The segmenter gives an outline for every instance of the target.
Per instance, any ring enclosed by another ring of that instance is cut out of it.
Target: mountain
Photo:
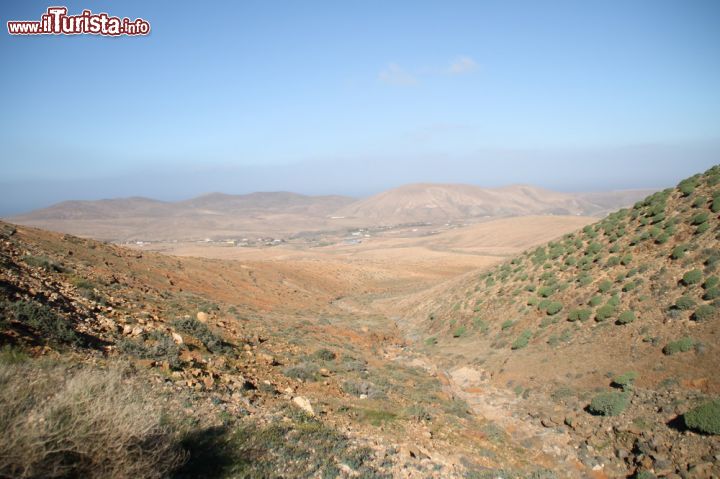
[[[489,270],[466,275],[395,302],[404,311],[403,328],[449,371],[466,364],[460,375],[468,388],[506,387],[514,389],[528,419],[543,427],[562,429],[587,465],[600,465],[608,477],[641,477],[642,473],[667,476],[688,471],[688,454],[713,459],[720,449],[720,421],[720,375],[720,259],[720,165],[609,215],[599,222],[528,251]],[[704,473],[706,478],[718,473],[717,460],[711,459]]]
[[[149,240],[192,240],[234,238],[252,235],[257,236],[286,235],[300,231],[328,228],[328,216],[338,209],[352,202],[352,198],[340,196],[309,196],[286,192],[266,192],[243,195],[233,195],[214,193],[183,201],[173,202],[164,202],[143,198],[109,199],[94,201],[68,201],[11,218],[14,223],[34,226],[104,240],[116,241]]]
[[[12,222],[99,239],[115,241],[148,240],[201,240],[207,238],[219,239],[255,236],[285,236],[307,231],[316,232],[361,227],[383,226],[423,222],[438,224],[460,221],[477,221],[487,217],[542,215],[599,215],[630,204],[647,193],[642,191],[631,191],[584,194],[559,193],[530,186],[519,185],[493,189],[469,185],[441,184],[416,184],[399,187],[362,200],[341,196],[309,196],[286,192],[263,192],[241,195],[214,193],[183,201],[164,202],[143,198],[111,199],[95,201],[69,201],[10,218]]]
[[[499,188],[483,188],[471,185],[455,184],[411,184],[383,192],[368,198],[357,201],[339,210],[336,214],[374,224],[390,224],[424,222],[440,223],[491,216],[519,216],[549,214],[566,215],[598,215],[631,203],[648,193],[640,191],[630,191],[618,196],[617,192],[586,195],[559,193],[527,185],[517,185]]]

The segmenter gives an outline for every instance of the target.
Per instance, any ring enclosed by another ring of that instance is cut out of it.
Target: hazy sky
[[[363,195],[408,182],[463,182],[489,186],[527,182],[559,190],[580,190],[667,186],[720,160],[720,2],[716,1],[419,1],[242,1],[224,2],[130,1],[40,2],[26,0],[0,3],[0,62],[0,216],[68,199],[145,195],[162,199],[184,198],[212,190],[233,193],[267,190]],[[48,6],[60,3],[76,15],[84,8],[150,21],[153,31],[148,37],[44,36],[9,36],[4,24],[8,20],[38,19]]]

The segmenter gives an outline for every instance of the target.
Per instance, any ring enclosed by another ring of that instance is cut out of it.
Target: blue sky
[[[11,214],[66,199],[143,195],[164,199],[185,198],[208,191],[235,193],[268,190],[364,195],[409,182],[463,182],[489,186],[524,182],[566,191],[667,186],[720,160],[720,1],[513,1],[452,2],[397,1],[212,2],[212,10],[200,10],[201,2],[64,2],[72,15],[86,9],[150,21],[153,33],[146,37],[107,38],[91,36],[10,37],[5,30],[0,35],[0,102],[0,214]],[[3,30],[7,20],[37,19],[52,2],[0,2]]]

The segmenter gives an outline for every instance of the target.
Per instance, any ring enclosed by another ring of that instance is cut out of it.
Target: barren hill
[[[391,226],[419,222],[437,224],[460,221],[477,221],[487,217],[539,215],[600,215],[627,205],[646,195],[646,191],[636,190],[582,194],[559,193],[530,186],[519,185],[493,189],[469,185],[445,184],[415,184],[393,189],[365,199],[357,200],[343,196],[309,196],[286,192],[264,192],[241,195],[214,193],[183,201],[165,202],[142,198],[111,199],[95,201],[69,201],[10,218],[11,222],[99,239],[119,242],[136,240],[157,241],[217,239],[252,237],[287,237],[298,233],[330,231],[361,227]]]
[[[267,192],[242,195],[233,195],[214,193],[183,201],[173,202],[164,202],[142,198],[112,199],[93,201],[69,201],[13,217],[12,222],[99,239],[119,242],[133,240],[199,240],[207,238],[235,238],[248,235],[263,236],[285,235],[299,231],[325,229],[329,227],[327,217],[334,211],[352,202],[352,198],[340,196],[309,196],[286,192]]]
[[[623,193],[598,193],[591,199],[582,194],[569,194],[555,192],[527,185],[517,185],[499,188],[483,188],[471,185],[455,184],[412,184],[393,189],[353,203],[339,210],[336,214],[372,223],[389,224],[423,222],[438,223],[482,217],[539,215],[544,214],[573,215],[598,215],[617,208],[644,196],[648,192],[634,191]]]

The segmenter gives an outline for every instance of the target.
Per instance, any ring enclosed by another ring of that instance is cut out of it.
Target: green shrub
[[[284,375],[290,378],[300,379],[304,381],[317,381],[319,372],[318,366],[311,363],[303,362],[296,365],[287,368],[283,371]]]
[[[706,232],[710,229],[710,224],[706,222],[701,224],[697,226],[695,231],[694,234],[698,235],[702,234]]]
[[[514,321],[510,320],[505,320],[501,325],[501,330],[506,330],[510,328],[515,324]]]
[[[132,339],[124,338],[118,341],[116,345],[118,352],[144,359],[152,359],[158,361],[165,361],[171,369],[179,369],[181,365],[179,357],[180,348],[169,335],[157,331],[150,334],[147,341],[140,339]]]
[[[695,342],[692,338],[684,337],[682,339],[668,343],[663,349],[663,353],[667,355],[672,355],[681,352],[687,352],[691,350],[695,344]]]
[[[613,256],[609,257],[606,263],[606,266],[611,267],[612,267],[616,266],[620,264],[620,257],[618,256]]]
[[[693,192],[698,185],[698,181],[694,178],[689,178],[682,181],[678,184],[678,188],[684,197],[686,197],[693,193]]]
[[[553,301],[547,306],[546,311],[546,313],[551,316],[556,314],[563,309],[563,305],[561,302],[557,301]]]
[[[698,196],[693,200],[692,205],[693,208],[699,208],[705,206],[708,200],[706,197],[702,196]]]
[[[612,288],[613,284],[611,281],[606,279],[606,280],[601,281],[598,286],[598,290],[600,293],[604,293],[608,292]]]
[[[625,266],[629,265],[632,261],[632,255],[630,254],[625,254],[621,259],[621,263],[624,267]]]
[[[454,338],[458,338],[464,335],[466,331],[466,327],[464,326],[460,326],[454,330],[452,335]]]
[[[555,293],[555,288],[551,286],[541,286],[543,287],[539,288],[538,293],[541,297],[546,298],[550,296]]]
[[[713,288],[706,289],[702,297],[703,300],[710,301],[719,298],[720,298],[720,288],[716,287],[711,287]]]
[[[585,321],[589,319],[591,315],[591,310],[587,309],[574,309],[569,312],[568,316],[568,320],[572,322],[577,321]]]
[[[208,351],[215,353],[225,351],[229,349],[229,346],[217,335],[211,331],[207,324],[201,322],[194,318],[175,319],[171,324],[176,330],[189,334],[201,341]]]
[[[323,361],[332,361],[336,359],[337,357],[336,353],[326,348],[322,348],[318,350],[314,353],[315,357]]]
[[[622,286],[622,290],[623,292],[627,292],[631,291],[637,287],[638,285],[638,283],[634,281],[631,281]]]
[[[433,336],[432,336],[425,339],[425,345],[429,346],[433,346],[437,344],[438,342],[438,341],[437,337]]]
[[[716,399],[705,403],[689,411],[683,415],[684,422],[688,428],[703,434],[720,435],[720,399]]]
[[[715,315],[716,311],[715,306],[707,304],[709,305],[702,305],[698,307],[692,315],[692,319],[699,322],[706,321],[710,319]]]
[[[515,340],[511,345],[511,349],[516,350],[521,349],[527,346],[532,336],[532,332],[529,330],[524,330]]]
[[[635,313],[632,310],[628,310],[623,312],[619,315],[618,320],[617,319],[618,324],[628,324],[634,322],[636,319]]]
[[[588,303],[590,307],[595,307],[601,304],[603,299],[602,296],[598,295],[595,295],[590,299]]]
[[[596,415],[611,416],[618,416],[626,409],[629,403],[629,394],[626,392],[606,392],[597,395],[592,400],[588,408],[591,413]]]
[[[713,199],[711,206],[711,211],[714,213],[719,213],[720,211],[720,196],[714,196]]]
[[[77,345],[82,344],[82,339],[69,324],[68,321],[48,306],[33,300],[27,301],[22,300],[15,303],[11,303],[9,316],[22,323],[32,328],[42,340],[53,342],[66,343]]]
[[[703,277],[701,269],[694,269],[689,271],[688,271],[683,275],[682,280],[683,284],[688,286],[700,283]]]
[[[683,295],[677,299],[675,303],[674,308],[680,310],[689,310],[695,307],[696,303],[694,299],[687,295]]]
[[[671,258],[674,260],[680,259],[684,257],[686,253],[690,246],[686,244],[682,244],[677,246],[672,250],[671,254]]]
[[[605,304],[597,309],[595,319],[598,323],[606,320],[612,317],[615,313],[615,307],[610,304]]]
[[[53,272],[64,273],[69,271],[65,267],[49,258],[45,256],[35,256],[27,255],[22,257],[23,262],[30,266],[35,267],[41,268],[48,272]]]
[[[596,242],[593,242],[588,245],[588,247],[584,253],[588,256],[592,256],[598,253],[602,250],[602,246],[601,244]]]
[[[631,372],[626,372],[613,378],[612,382],[614,386],[623,388],[624,389],[630,388],[638,376],[637,372],[633,371],[629,371]]]
[[[700,225],[707,222],[709,218],[709,214],[706,212],[702,212],[695,214],[691,219],[691,224],[694,225]]]
[[[707,278],[706,279],[702,286],[705,289],[710,289],[720,285],[720,279],[716,276],[711,276]]]

